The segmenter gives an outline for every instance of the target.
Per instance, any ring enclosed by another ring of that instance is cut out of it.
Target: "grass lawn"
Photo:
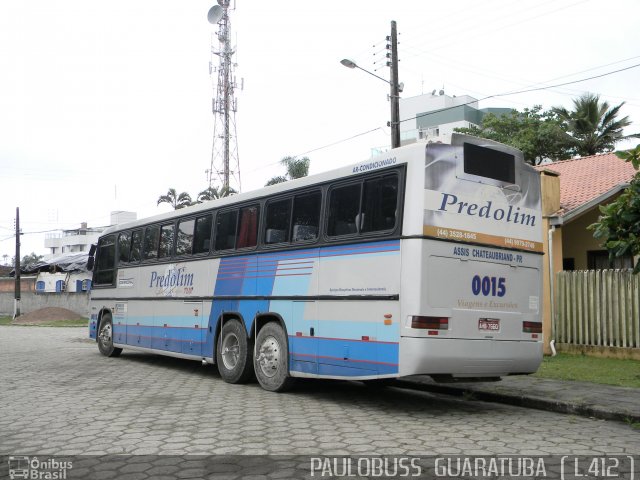
[[[56,327],[85,327],[89,324],[87,319],[80,319],[78,320],[57,320],[44,323],[36,325],[35,326]],[[0,325],[11,325],[12,317],[10,316],[0,316]],[[25,326],[33,326],[35,325],[22,325]]]
[[[601,358],[582,355],[560,354],[554,357],[545,357],[535,377],[563,380],[572,380],[619,386],[640,388],[640,361],[634,360],[626,360],[607,358]]]

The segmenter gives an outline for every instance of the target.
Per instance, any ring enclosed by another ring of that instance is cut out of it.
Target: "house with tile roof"
[[[600,214],[599,207],[615,200],[629,184],[636,172],[631,164],[620,159],[613,153],[609,153],[555,162],[535,167],[541,173],[541,178],[545,260],[544,264],[543,307],[543,316],[544,338],[549,339],[551,323],[551,304],[550,293],[553,287],[553,279],[550,275],[550,270],[554,274],[562,270],[586,270],[616,268],[633,268],[633,260],[631,256],[614,260],[614,265],[610,264],[607,250],[593,236],[593,231],[586,228],[597,221]],[[545,341],[545,352],[549,348]]]

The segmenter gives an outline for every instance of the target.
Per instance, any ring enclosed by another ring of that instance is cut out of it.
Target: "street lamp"
[[[339,62],[344,66],[351,69],[357,68],[389,84],[390,88],[391,119],[388,125],[391,129],[391,148],[398,148],[400,145],[400,131],[399,108],[399,94],[402,89],[398,81],[398,67],[397,44],[397,38],[396,21],[391,21],[391,36],[386,38],[391,42],[388,46],[391,50],[390,60],[388,63],[391,69],[390,80],[387,80],[359,66],[353,61],[348,59],[344,59]]]

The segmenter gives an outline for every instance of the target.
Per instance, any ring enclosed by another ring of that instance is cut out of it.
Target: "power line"
[[[532,92],[537,91],[550,89],[604,77],[610,75],[639,67],[640,64],[635,64],[624,68],[589,77],[572,81],[551,85],[503,93],[494,94],[469,102],[424,113],[405,119],[398,121],[401,123],[434,114],[439,113],[493,98]],[[377,127],[325,145],[307,151],[294,156],[301,156],[346,142],[356,138],[373,132],[377,130],[383,130],[382,127]],[[274,165],[279,162],[265,165],[264,167]]]
[[[359,133],[354,135],[350,137],[337,141],[331,143],[320,147],[315,148],[299,154],[294,156],[296,157],[304,155],[336,145],[356,138],[373,132],[379,130],[384,131],[382,127],[377,127],[361,133]]]

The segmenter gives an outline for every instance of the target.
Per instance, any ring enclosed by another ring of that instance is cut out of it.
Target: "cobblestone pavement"
[[[87,329],[0,326],[0,455],[153,454],[349,455],[370,454],[399,455],[482,455],[505,454],[536,455],[559,454],[640,454],[640,431],[622,422],[609,422],[397,388],[374,391],[357,382],[303,381],[290,393],[276,394],[263,391],[257,384],[231,385],[222,382],[214,366],[202,367],[199,363],[125,351],[120,358],[101,357],[95,343],[85,338]]]

